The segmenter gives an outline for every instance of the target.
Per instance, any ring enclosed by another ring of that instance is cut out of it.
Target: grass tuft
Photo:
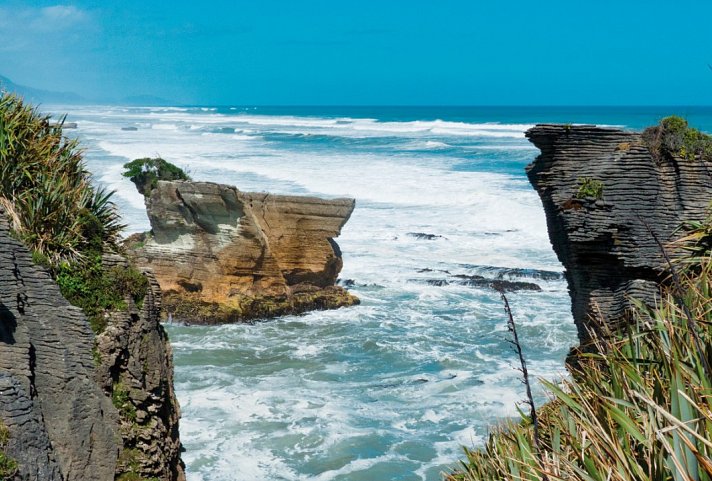
[[[705,222],[686,224],[686,234],[675,246],[689,250],[692,255],[675,266],[677,287],[663,288],[661,298],[654,310],[637,303],[634,323],[618,332],[590,332],[597,352],[580,354],[571,378],[560,385],[544,382],[552,400],[540,408],[538,424],[541,449],[538,456],[531,419],[520,423],[511,422],[494,430],[482,450],[465,450],[466,458],[459,469],[445,478],[449,481],[532,480],[633,481],[712,481],[712,382],[705,368],[712,358],[712,256],[710,249],[712,226],[709,216]]]

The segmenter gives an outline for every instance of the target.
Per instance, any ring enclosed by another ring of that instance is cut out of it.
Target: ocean
[[[531,373],[537,377],[555,380],[565,376],[564,357],[577,340],[562,268],[550,246],[541,202],[525,177],[524,168],[539,153],[523,136],[537,122],[592,123],[640,129],[674,112],[703,130],[712,131],[712,108],[666,107],[163,107],[47,106],[44,111],[66,114],[78,127],[66,133],[79,138],[96,182],[116,191],[114,198],[131,233],[150,229],[141,196],[121,173],[123,164],[138,157],[160,156],[186,169],[194,179],[236,185],[240,190],[356,199],[356,209],[337,241],[344,255],[340,278],[363,301],[360,306],[240,325],[210,326],[166,325],[174,349],[176,390],[182,408],[181,430],[188,481],[308,480],[327,481],[436,481],[463,458],[462,446],[481,447],[491,428],[514,416],[524,395],[499,293],[454,282],[457,275],[478,275],[538,283],[542,290],[508,294]],[[540,402],[546,400],[537,382],[535,393]]]

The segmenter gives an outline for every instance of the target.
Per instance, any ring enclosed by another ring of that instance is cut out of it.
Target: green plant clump
[[[132,423],[136,421],[136,408],[130,400],[129,391],[120,382],[115,384],[114,383],[112,395],[112,403],[119,411],[122,418]]]
[[[101,253],[93,252],[84,258],[82,262],[62,263],[56,270],[56,280],[64,297],[72,304],[81,308],[87,316],[93,330],[97,333],[102,332],[106,325],[106,321],[104,315],[106,311],[126,309],[126,297],[130,296],[139,307],[148,291],[148,280],[143,274],[133,267],[113,267],[107,270],[103,269]]]
[[[523,415],[522,422],[505,425],[495,430],[482,450],[466,450],[466,459],[459,470],[446,477],[448,481],[522,480],[641,481],[712,481],[712,300],[712,255],[708,247],[712,239],[710,217],[704,225],[695,225],[677,244],[692,254],[684,260],[676,263],[673,285],[664,289],[656,308],[652,310],[639,303],[635,312],[636,322],[617,333],[591,333],[597,353],[580,353],[571,378],[560,385],[545,383],[552,400],[539,409],[538,444],[534,438],[534,430],[530,418]]]
[[[183,170],[175,165],[159,157],[157,158],[144,158],[136,159],[124,165],[125,172],[121,175],[130,179],[144,196],[148,196],[153,189],[157,187],[157,181],[162,180],[170,181],[177,180],[191,180],[187,173]]]
[[[643,138],[651,153],[658,161],[664,158],[679,157],[689,160],[701,160],[712,161],[712,136],[690,127],[685,119],[678,116],[670,116],[662,119],[657,126],[647,128],[643,133]]]
[[[0,420],[0,480],[11,479],[17,473],[18,467],[17,462],[6,454],[5,451],[10,435],[9,430],[2,420]]]
[[[80,258],[87,248],[115,244],[122,226],[111,198],[112,193],[91,185],[91,177],[86,169],[76,140],[67,139],[62,132],[63,118],[57,123],[52,123],[49,116],[39,114],[37,110],[23,103],[22,99],[12,94],[2,93],[0,97],[0,203],[9,218],[14,235],[32,250],[38,252],[52,265]]]
[[[574,196],[578,199],[593,198],[598,199],[602,199],[603,195],[603,183],[597,180],[585,177],[578,179],[579,186],[578,190]]]

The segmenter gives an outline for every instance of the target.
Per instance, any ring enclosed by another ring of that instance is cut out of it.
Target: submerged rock
[[[427,240],[446,239],[448,239],[443,236],[434,234],[417,232],[410,232],[406,234],[411,237],[415,238],[419,240]]]
[[[459,274],[450,276],[450,280],[426,278],[420,279],[411,279],[410,282],[416,282],[438,287],[447,286],[451,284],[456,284],[489,289],[499,292],[534,291],[541,291],[541,287],[535,283],[519,281],[513,281],[501,279],[486,278],[478,275],[471,275]],[[430,269],[422,269],[417,272],[426,272],[431,271]]]
[[[666,264],[655,237],[664,244],[676,238],[675,231],[683,221],[702,219],[712,197],[712,166],[707,160],[673,157],[653,158],[640,133],[590,126],[550,125],[535,126],[526,133],[527,138],[541,150],[541,154],[527,168],[528,177],[540,196],[545,210],[550,240],[559,259],[566,269],[565,275],[571,295],[573,315],[581,342],[589,338],[588,329],[595,328],[589,317],[601,318],[610,328],[628,321],[633,298],[652,305],[666,274]]]
[[[205,182],[160,181],[145,199],[153,233],[143,243],[133,241],[132,255],[138,265],[152,269],[163,291],[163,307],[178,320],[201,323],[235,322],[320,309],[328,309],[357,304],[359,300],[335,283],[342,266],[341,252],[333,238],[337,236],[353,211],[355,203],[353,199],[327,199],[242,192],[231,186]]]

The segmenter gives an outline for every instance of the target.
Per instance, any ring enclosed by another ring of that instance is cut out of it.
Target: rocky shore
[[[151,233],[132,237],[127,244],[133,260],[137,265],[152,270],[163,292],[163,309],[175,319],[196,323],[219,323],[248,321],[252,319],[299,313],[316,309],[328,309],[357,304],[359,299],[335,284],[342,265],[341,251],[334,240],[348,220],[355,206],[354,199],[328,199],[243,192],[234,187],[208,182],[160,181],[146,197],[147,212],[152,228]]]

